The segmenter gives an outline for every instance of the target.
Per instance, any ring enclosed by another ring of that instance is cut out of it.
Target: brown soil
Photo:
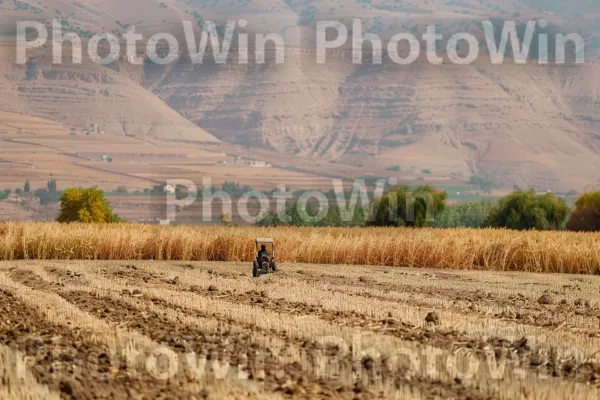
[[[202,296],[210,297],[238,304],[255,304],[261,308],[292,315],[313,315],[332,323],[355,327],[397,337],[404,340],[413,341],[452,351],[462,348],[478,354],[484,360],[489,349],[493,350],[497,361],[506,360],[519,367],[538,372],[543,368],[547,375],[585,383],[596,384],[600,383],[600,365],[593,363],[576,364],[572,359],[560,359],[554,354],[538,349],[532,349],[525,338],[514,340],[497,337],[484,341],[474,338],[465,332],[437,328],[433,323],[427,328],[415,327],[392,318],[378,319],[355,311],[347,312],[328,310],[320,306],[269,298],[266,293],[253,291],[242,293],[229,290],[220,292],[215,286],[211,286],[206,290],[161,278],[158,274],[145,271],[128,265],[124,267],[112,266],[103,272],[104,277],[117,276],[125,279],[132,284],[151,283],[160,287],[190,291]],[[418,293],[434,296],[441,296],[474,302],[485,302],[491,305],[510,304],[518,309],[519,313],[515,315],[498,314],[494,316],[506,320],[514,319],[534,325],[553,326],[552,324],[538,324],[541,319],[533,320],[532,316],[541,308],[553,305],[542,305],[518,295],[505,299],[482,290],[471,292],[444,291],[424,289]],[[348,292],[338,287],[368,287],[387,291],[394,290],[416,290],[406,285],[377,283],[367,277],[360,277],[355,284],[343,278],[330,275],[323,275],[317,278],[303,271],[299,279],[309,282],[313,279],[323,279],[328,283],[336,283],[331,290],[340,293]],[[239,278],[234,273],[210,269],[208,275],[234,279]],[[390,300],[384,297],[374,296],[368,293],[362,293],[366,297]],[[287,275],[291,272],[284,272],[279,275]],[[164,302],[163,307],[172,307]],[[594,330],[590,335],[598,335]],[[186,268],[194,268],[191,264]],[[564,304],[556,307],[566,307]]]
[[[259,379],[251,372],[256,370],[257,365],[262,365],[265,372],[264,382],[266,391],[278,392],[286,397],[301,398],[339,398],[366,399],[377,398],[378,394],[366,389],[367,385],[357,383],[351,387],[344,386],[338,382],[317,377],[307,373],[297,364],[281,364],[271,355],[272,351],[268,349],[263,361],[253,357],[253,351],[258,348],[258,344],[251,341],[248,334],[260,332],[256,327],[244,327],[248,333],[242,334],[229,332],[225,325],[218,335],[207,334],[181,324],[174,324],[163,316],[156,314],[149,314],[124,304],[115,298],[96,298],[84,292],[60,292],[61,296],[85,310],[100,318],[116,323],[127,321],[127,327],[142,333],[181,352],[193,352],[222,360],[227,359],[231,366],[237,366],[241,360],[247,360],[251,379]],[[433,396],[484,399],[490,398],[457,383],[453,384],[444,384],[440,382],[420,381],[410,382],[397,375],[397,383],[417,385],[423,392]],[[276,336],[286,341],[290,347],[295,347],[309,356],[319,348],[316,343],[299,341],[279,335],[274,332],[261,332],[268,336]],[[327,353],[342,363],[350,363],[352,359],[336,357],[337,348],[328,348]],[[152,302],[166,309],[174,307],[154,298]],[[206,317],[198,313],[192,313],[187,309],[185,314]]]
[[[88,332],[61,328],[47,323],[39,313],[29,308],[10,294],[0,290],[0,343],[18,350],[26,356],[28,365],[39,382],[61,393],[61,397],[67,399],[127,399],[131,398],[164,399],[193,399],[192,394],[184,390],[185,382],[156,380],[147,374],[142,373],[133,377],[128,372],[124,360],[111,359],[111,351],[106,347],[91,340],[92,335]]]
[[[370,289],[377,289],[384,292],[383,296],[377,296],[363,291],[360,296],[386,301],[393,300],[384,293],[396,292],[404,292],[444,299],[450,302],[450,310],[461,312],[467,312],[471,315],[483,315],[504,320],[517,321],[521,324],[553,328],[561,326],[573,316],[584,316],[594,320],[600,318],[600,308],[583,299],[570,302],[565,299],[569,293],[577,292],[578,286],[565,285],[546,295],[557,298],[554,304],[540,304],[537,299],[529,299],[524,294],[517,291],[512,295],[504,296],[479,289],[470,289],[458,290],[439,288],[415,287],[398,283],[381,283],[364,276],[353,282],[342,276],[321,274],[317,275],[303,270],[302,274],[295,274],[294,278],[310,284],[317,281],[321,284],[331,284],[332,290],[337,293],[347,293],[351,290]],[[507,310],[494,314],[487,314],[477,311],[477,306],[493,306],[503,308]],[[436,273],[436,278],[458,280],[461,278],[454,275],[441,273]],[[590,329],[586,332],[593,337],[600,337],[600,331],[596,329]],[[411,304],[416,306],[428,307],[426,303],[421,302],[417,299],[412,299]]]
[[[509,370],[518,367],[549,376],[548,383],[575,382],[600,387],[600,365],[591,361],[578,364],[572,359],[560,358],[556,351],[532,347],[526,338],[509,340],[501,335],[483,341],[474,334],[449,328],[445,307],[432,307],[425,297],[447,300],[449,311],[484,316],[491,321],[495,319],[542,327],[548,330],[565,328],[556,321],[574,315],[595,318],[597,311],[593,302],[573,301],[572,287],[558,287],[543,293],[553,300],[537,302],[543,289],[538,289],[536,296],[525,297],[517,288],[513,294],[483,290],[466,281],[464,292],[454,287],[417,287],[368,274],[347,276],[320,273],[311,268],[281,271],[261,281],[265,286],[276,285],[281,278],[292,278],[333,293],[394,302],[393,292],[414,293],[416,299],[411,305],[423,308],[424,325],[414,326],[396,319],[393,307],[386,318],[357,310],[341,311],[303,302],[271,297],[258,285],[247,291],[236,286],[236,281],[247,280],[250,273],[237,268],[176,263],[164,263],[164,271],[144,268],[144,263],[119,263],[101,262],[82,274],[70,271],[68,265],[39,266],[60,279],[58,283],[47,282],[36,273],[16,267],[8,271],[11,278],[36,290],[56,293],[82,310],[111,325],[138,332],[158,343],[167,346],[181,356],[192,352],[208,360],[207,373],[212,380],[211,361],[229,361],[230,372],[247,371],[251,380],[269,393],[275,393],[286,398],[313,399],[368,399],[385,398],[374,383],[383,380],[394,385],[413,388],[427,398],[490,399],[496,396],[459,379],[452,382],[410,376],[404,371],[373,368],[374,360],[367,357],[354,364],[352,355],[341,355],[337,347],[324,347],[311,340],[306,341],[285,335],[283,328],[269,331],[222,316],[219,312],[190,310],[149,296],[144,286],[175,292],[186,292],[220,301],[227,309],[247,304],[269,312],[301,317],[311,316],[333,325],[339,325],[379,337],[392,337],[453,353],[465,351],[484,360],[492,350],[497,361],[506,361]],[[131,397],[131,390],[145,398],[169,398],[186,398],[198,382],[191,374],[182,356],[181,373],[168,382],[157,382],[146,374],[131,376],[120,359],[108,356],[106,376],[84,371],[70,380],[48,377],[52,362],[42,365],[43,374],[34,368],[35,376],[55,390],[74,393],[72,398]],[[108,351],[89,339],[90,333],[47,326],[42,317],[17,302],[19,311],[28,315],[14,317],[19,320],[30,321],[35,330],[17,336],[34,336],[45,327],[58,335],[58,352],[51,355],[62,359],[68,368],[75,368],[78,362],[104,353],[104,361]],[[318,377],[303,364],[284,362],[278,357],[287,352],[301,355],[314,366],[314,355],[323,352],[339,364],[351,367],[366,380],[360,381]],[[132,285],[130,290],[99,294],[84,289],[99,275],[106,279],[118,279],[120,284]],[[1,342],[28,354],[27,347],[13,337],[6,341],[12,327],[2,321],[0,328]],[[204,269],[207,281],[198,287],[186,282],[184,270],[188,269]],[[217,333],[186,321],[187,317],[206,318],[220,325]],[[483,314],[477,305],[513,309],[514,313]],[[588,327],[578,329],[579,338],[593,340],[598,333]],[[285,344],[283,349],[265,346],[261,338]],[[200,384],[196,399],[205,396],[207,387]],[[78,385],[100,395],[86,397]],[[462,278],[451,273],[442,278],[456,282]],[[562,301],[566,293],[571,293],[569,302]],[[179,267],[176,272],[168,266],[174,264]],[[389,271],[377,268],[378,275]],[[370,289],[382,291],[375,295]],[[215,278],[227,278],[227,283]],[[398,275],[398,270],[387,272]],[[441,279],[438,273],[433,279]]]
[[[256,359],[254,355],[258,345],[250,340],[250,334],[260,332],[255,326],[236,326],[243,328],[244,334],[230,332],[227,327],[233,321],[223,320],[223,328],[218,335],[208,334],[183,324],[176,324],[162,315],[143,311],[143,304],[146,299],[139,298],[140,306],[135,308],[121,301],[117,297],[111,298],[94,296],[86,292],[78,291],[66,291],[60,284],[49,284],[33,273],[18,275],[13,274],[12,278],[36,289],[57,291],[61,296],[81,309],[107,322],[140,332],[158,343],[167,345],[178,353],[183,354],[190,352],[206,356],[208,360],[216,359],[228,361],[233,370],[240,364],[249,372],[249,378],[257,380],[264,384],[264,390],[279,393],[285,397],[315,399],[313,398],[367,399],[378,398],[381,394],[370,389],[372,382],[357,382],[350,386],[346,386],[335,380],[320,378],[305,372],[299,364],[280,364],[272,354],[274,352],[268,349],[263,359]],[[485,399],[491,399],[489,395],[481,393],[474,389],[466,387],[460,382],[447,383],[409,378],[397,372],[384,378],[395,383],[416,387],[423,393],[431,397]],[[320,346],[313,342],[302,342],[274,332],[261,332],[266,336],[277,337],[285,341],[287,345],[311,357]],[[352,363],[351,355],[341,358],[336,355],[338,348],[329,348],[324,350],[339,363]],[[151,302],[165,309],[179,309],[177,307],[152,298]],[[361,367],[365,370],[363,375],[375,380],[369,375],[369,360],[363,360]],[[223,295],[217,290],[209,288],[204,295],[212,297]],[[237,300],[242,302],[254,299],[254,294],[242,294]],[[284,310],[292,314],[305,314],[299,306]],[[264,298],[266,302],[262,305],[269,310],[274,303],[269,298]],[[186,315],[217,318],[185,310]],[[261,365],[265,372],[265,376],[255,373]],[[162,282],[166,285],[173,285],[154,276],[155,282]],[[137,273],[132,269],[127,275],[131,278]],[[54,273],[64,276],[64,271],[55,270]],[[335,323],[334,317],[326,319]],[[285,311],[281,308],[275,307],[277,311]]]

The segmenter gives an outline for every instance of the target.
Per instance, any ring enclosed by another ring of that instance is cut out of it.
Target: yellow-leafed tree
[[[72,188],[65,190],[60,199],[61,203],[60,214],[58,218],[58,222],[65,223],[75,222],[88,223],[113,223],[121,221],[119,217],[113,213],[112,209],[109,203],[105,198],[103,191],[95,187],[90,188]]]
[[[586,232],[600,231],[600,192],[590,192],[582,195],[576,202],[576,208],[572,214],[567,224],[567,229],[574,231],[588,231]]]

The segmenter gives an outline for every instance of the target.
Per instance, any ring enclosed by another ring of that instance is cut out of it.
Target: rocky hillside
[[[14,64],[14,47],[8,45],[0,46],[0,73],[5,77],[0,82],[1,93],[0,100],[0,110],[48,118],[84,129],[97,125],[96,130],[112,134],[140,137],[152,137],[166,139],[184,139],[200,141],[218,141],[213,136],[184,118],[149,91],[118,71],[91,63],[80,65],[52,65],[51,60],[45,53],[30,58],[28,64],[23,66]]]
[[[557,182],[585,182],[596,178],[590,166],[600,162],[600,121],[596,116],[599,65],[548,67],[480,64],[468,66],[416,64],[408,67],[392,65],[352,67],[341,61],[339,67],[308,68],[300,61],[278,66],[212,72],[186,65],[175,66],[159,83],[153,82],[154,91],[172,107],[188,118],[223,140],[251,146],[261,146],[296,155],[345,163],[372,162],[387,168],[397,165],[408,174],[430,169],[436,174],[468,176],[479,173],[486,173],[507,184],[556,187]]]
[[[211,1],[202,0],[170,1],[103,2],[102,7],[88,0],[75,4],[62,0],[42,1],[35,12],[5,0],[1,4],[5,26],[25,12],[45,19],[59,15],[68,29],[85,35],[105,31],[117,34],[133,24],[144,34],[165,30],[180,36],[181,21],[214,19],[218,21],[246,19],[253,31],[278,32],[288,39],[285,64],[242,65],[233,61],[222,67],[209,62],[193,66],[185,56],[164,68],[148,62],[138,68],[126,64],[123,59],[108,67],[86,64],[82,66],[52,66],[47,50],[31,57],[27,66],[14,66],[14,49],[4,45],[0,54],[0,110],[33,114],[84,128],[96,123],[109,134],[197,141],[222,141],[277,151],[292,156],[360,166],[366,164],[398,171],[410,176],[428,175],[466,179],[475,174],[485,173],[507,186],[572,189],[598,182],[593,166],[600,164],[599,65],[595,62],[600,11],[599,3],[580,0],[570,2],[524,0],[514,2],[465,0],[459,1],[410,0],[332,1],[295,0]],[[550,32],[579,32],[585,37],[587,64],[539,67],[535,60],[527,65],[491,65],[485,55],[469,66],[444,65],[434,66],[421,60],[407,67],[384,61],[384,65],[352,65],[348,51],[331,52],[326,65],[315,64],[314,22],[328,19],[346,21],[358,15],[365,21],[364,29],[385,37],[401,32],[422,33],[426,25],[436,23],[443,33],[470,32],[482,38],[481,20],[509,20],[548,19]]]

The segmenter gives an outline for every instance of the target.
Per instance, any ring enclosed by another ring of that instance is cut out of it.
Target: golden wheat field
[[[257,237],[273,237],[277,243],[276,255],[280,262],[385,266],[448,269],[464,269],[588,274],[600,273],[600,234],[563,232],[520,232],[503,230],[445,229],[351,228],[297,228],[293,227],[271,228],[167,226],[155,226],[131,224],[99,225],[44,223],[10,223],[0,223],[0,260],[34,259],[127,260],[247,261],[252,260],[255,254],[253,239]]]
[[[388,267],[282,263],[278,272],[256,279],[251,277],[249,262],[19,260],[0,262],[0,398],[8,399],[346,399],[600,399],[600,291],[598,276],[512,272],[458,271]]]

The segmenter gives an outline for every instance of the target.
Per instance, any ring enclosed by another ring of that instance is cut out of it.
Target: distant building
[[[99,134],[104,135],[105,133],[105,131],[99,125],[94,123],[95,124],[89,124],[91,125],[87,128],[82,129],[82,133],[86,135],[95,134]]]
[[[248,165],[255,167],[266,167],[271,165],[269,164],[268,164],[264,161],[250,161],[250,164]]]
[[[238,157],[235,158],[235,164],[242,165],[247,165],[251,167],[266,168],[272,167],[272,165],[267,163],[267,162],[259,160],[245,160],[238,156]]]

